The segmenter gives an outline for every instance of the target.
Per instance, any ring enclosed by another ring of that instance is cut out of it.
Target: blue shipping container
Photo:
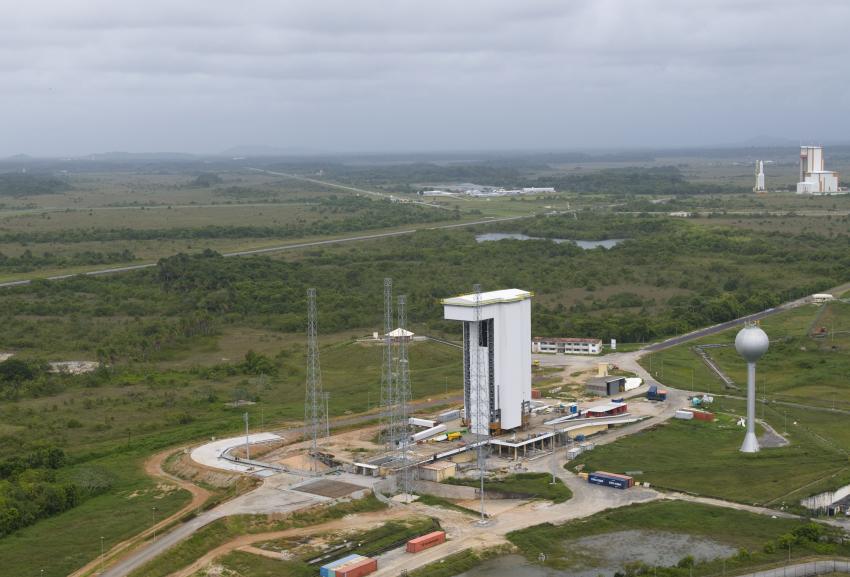
[[[593,473],[588,476],[588,482],[595,485],[612,487],[619,489],[625,489],[628,487],[628,483],[623,479]]]
[[[352,554],[325,565],[320,568],[320,577],[335,577],[335,569],[349,562],[357,559],[363,556],[356,554]]]

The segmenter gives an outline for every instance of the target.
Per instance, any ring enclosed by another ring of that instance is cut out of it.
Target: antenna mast
[[[409,374],[408,349],[408,338],[405,333],[407,323],[406,308],[406,296],[401,294],[398,298],[397,309],[399,333],[397,340],[397,410],[396,414],[398,418],[396,431],[398,435],[401,466],[400,490],[408,499],[412,492],[412,483],[409,454],[410,433],[409,420],[409,402],[411,398],[411,388]]]
[[[326,431],[327,423],[324,428],[322,421],[327,421],[327,416],[325,408],[325,398],[322,390],[318,343],[317,336],[317,321],[316,288],[311,288],[307,290],[308,310],[307,335],[307,378],[305,408],[305,436],[310,439],[310,454],[313,458],[311,467],[315,468],[315,460],[318,455],[318,441]]]
[[[396,449],[393,445],[395,437],[395,399],[393,377],[394,368],[393,364],[393,346],[391,334],[393,317],[392,302],[392,279],[387,277],[383,282],[384,294],[384,340],[380,398],[382,410],[382,420],[384,439],[388,452]]]

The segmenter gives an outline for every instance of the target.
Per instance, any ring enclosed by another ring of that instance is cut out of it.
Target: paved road
[[[307,242],[225,253],[223,257],[235,257],[257,255],[326,245],[337,244],[394,237],[412,234],[422,230],[437,230],[457,228],[497,222],[504,222],[529,218],[534,216],[534,214],[520,216],[485,219],[470,222],[456,223],[431,227],[416,228],[403,230]],[[135,265],[102,269],[80,273],[58,275],[47,277],[42,280],[57,281],[79,276],[97,276],[135,271],[155,267],[157,263],[146,263]],[[30,285],[34,280],[28,279],[0,283],[0,288]]]
[[[334,188],[365,194],[393,201],[399,198],[391,194],[354,187],[333,182],[320,180],[295,174],[271,171],[257,168],[249,167],[250,170],[272,175],[281,176]],[[415,204],[445,210],[454,210],[453,208],[433,203],[404,199],[403,202],[407,204]]]
[[[803,305],[811,303],[810,297],[806,296],[802,298],[782,304],[773,308],[709,327],[701,329],[660,342],[646,346],[641,350],[645,352],[657,352],[687,342],[718,333],[733,327],[781,313]],[[845,283],[824,292],[838,296],[850,289],[850,283]]]

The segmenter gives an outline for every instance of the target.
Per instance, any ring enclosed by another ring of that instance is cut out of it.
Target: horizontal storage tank
[[[693,420],[694,416],[693,412],[686,410],[676,410],[674,417],[677,419],[688,420]]]
[[[461,418],[461,409],[452,410],[441,413],[437,416],[437,421],[440,423],[444,423]]]
[[[409,553],[415,553],[431,547],[445,542],[446,536],[444,531],[435,531],[425,535],[412,539],[407,542],[406,551]]]
[[[414,417],[410,417],[409,420],[410,425],[428,428],[434,427],[437,423],[435,421],[427,419],[423,419]]]
[[[415,443],[429,438],[445,432],[447,431],[447,426],[440,424],[425,430],[416,433],[412,435],[412,439]]]
[[[361,577],[377,571],[377,559],[364,557],[358,560],[352,561],[335,569],[335,577]]]
[[[335,573],[335,569],[349,562],[364,558],[360,555],[352,554],[322,566],[320,569],[320,577],[336,577]]]

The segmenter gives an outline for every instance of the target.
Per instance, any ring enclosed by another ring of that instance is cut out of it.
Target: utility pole
[[[388,451],[394,451],[395,431],[395,389],[393,376],[394,372],[393,344],[391,335],[393,318],[392,287],[392,278],[384,278],[383,286],[384,306],[384,340],[381,381],[380,398],[382,428],[385,444]]]
[[[156,540],[156,527],[155,514],[157,510],[157,509],[154,505],[151,510],[152,510],[152,514],[153,536],[153,541],[155,544]]]
[[[330,392],[323,392],[325,408],[325,434],[326,438],[330,438],[329,417],[329,400]]]
[[[101,575],[103,574],[104,570],[104,538],[102,535],[100,538],[101,549],[100,562],[100,571]]]
[[[246,461],[250,460],[250,451],[249,446],[250,448],[249,433],[249,413],[246,411],[243,415],[244,422],[245,426],[245,457]]]

